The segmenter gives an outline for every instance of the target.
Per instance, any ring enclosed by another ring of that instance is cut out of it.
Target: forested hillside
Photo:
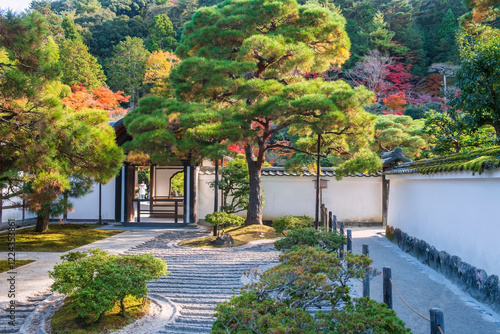
[[[461,95],[464,83],[458,83],[471,73],[459,73],[466,56],[474,54],[473,48],[476,43],[498,35],[497,20],[498,3],[494,1],[452,0],[309,0],[308,4],[318,5],[345,17],[345,28],[350,40],[350,58],[339,67],[333,64],[323,73],[295,71],[299,75],[311,79],[320,77],[327,81],[342,79],[354,87],[364,85],[375,94],[375,101],[364,108],[376,116],[374,149],[380,152],[401,146],[410,157],[419,158],[423,152],[425,156],[461,151],[468,148],[496,144],[495,129],[484,125],[495,126],[490,119],[461,114],[465,104],[471,108],[470,95]],[[66,105],[95,106],[105,100],[110,103],[102,105],[115,118],[135,108],[141,98],[150,95],[166,98],[174,96],[169,76],[181,61],[175,54],[184,26],[200,7],[218,5],[219,0],[57,0],[53,1],[32,1],[30,12],[39,11],[47,21],[50,36],[58,46],[61,59],[61,83],[72,87],[72,93],[65,98]],[[294,137],[282,132],[274,141],[294,141]],[[270,162],[279,163],[282,152]]]
[[[355,82],[375,81],[377,97],[380,104],[373,107],[379,113],[386,109],[387,103],[383,103],[384,96],[391,101],[399,98],[390,96],[403,91],[405,101],[418,106],[425,102],[434,101],[441,102],[439,89],[442,83],[442,75],[429,73],[431,64],[444,62],[458,64],[458,49],[454,39],[459,25],[458,18],[469,11],[462,0],[441,1],[437,0],[357,0],[314,1],[335,11],[340,11],[347,21],[346,29],[351,41],[351,56],[341,69],[334,68],[322,75],[331,78],[343,77]],[[50,21],[56,31],[63,20],[73,21],[83,43],[103,67],[107,78],[107,83],[113,90],[121,90],[130,95],[132,104],[147,93],[148,83],[144,82],[145,62],[151,51],[174,51],[180,38],[183,26],[198,8],[218,4],[217,0],[200,1],[196,0],[58,0],[53,2],[34,1],[32,7],[42,12]],[[129,67],[125,78],[118,54],[121,50],[135,53],[126,55],[135,59],[139,62],[134,66],[136,73],[132,73]],[[374,65],[388,74],[384,78],[366,78]],[[66,42],[63,48],[72,49],[74,54],[81,54],[82,44],[73,46]]]

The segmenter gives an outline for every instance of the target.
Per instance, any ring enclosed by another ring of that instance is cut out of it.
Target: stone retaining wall
[[[389,228],[388,237],[404,251],[410,254],[423,263],[445,276],[473,297],[480,301],[490,305],[495,311],[500,312],[500,292],[499,277],[496,275],[488,275],[486,271],[475,267],[467,263],[462,261],[460,257],[451,255],[445,251],[439,251],[433,246],[422,240],[413,237],[402,231],[398,228],[395,229]]]

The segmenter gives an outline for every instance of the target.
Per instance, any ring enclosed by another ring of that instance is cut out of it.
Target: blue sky
[[[15,11],[23,11],[23,10],[28,8],[30,3],[31,3],[31,0],[0,0],[0,7],[1,9],[5,9],[9,8]]]

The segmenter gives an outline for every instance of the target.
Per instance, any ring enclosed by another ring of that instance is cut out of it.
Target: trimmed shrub
[[[233,297],[230,301],[219,304],[214,315],[217,319],[213,325],[211,333],[217,334],[228,333],[285,333],[306,334],[329,333],[366,333],[366,330],[373,329],[375,333],[407,333],[404,323],[396,317],[394,311],[387,309],[385,305],[366,299],[350,299],[348,281],[353,278],[362,278],[365,270],[372,262],[366,255],[345,254],[345,259],[341,260],[336,254],[310,247],[298,249],[281,255],[279,265],[260,274],[257,283],[249,284],[243,288],[240,296]],[[332,311],[327,313],[317,312],[314,316],[308,311],[308,307],[320,307],[332,306]]]
[[[328,252],[334,252],[339,250],[346,241],[345,237],[335,231],[327,232],[310,228],[301,228],[297,229],[291,230],[286,234],[286,237],[274,242],[275,249],[286,252],[300,247],[316,247],[324,250]]]
[[[272,222],[272,227],[275,229],[276,233],[280,233],[284,234],[284,230],[292,230],[296,229],[301,228],[313,227],[314,223],[314,219],[308,216],[304,215],[302,216],[285,216],[277,219]]]
[[[224,212],[216,212],[211,214],[207,214],[205,217],[205,221],[214,226],[216,225],[220,228],[226,228],[232,226],[240,226],[244,224],[245,220],[241,217],[234,214],[232,214]]]
[[[148,293],[147,281],[158,278],[162,275],[167,275],[167,265],[163,260],[156,258],[151,254],[129,255],[114,255],[99,249],[91,249],[86,252],[71,252],[61,257],[63,262],[55,266],[53,271],[48,275],[55,280],[51,287],[53,291],[69,295],[68,299],[75,303],[79,311],[79,317],[83,318],[90,316],[95,320],[101,321],[105,312],[111,310],[116,303],[120,303],[122,314],[124,314],[124,298],[129,295],[138,298],[146,298]]]

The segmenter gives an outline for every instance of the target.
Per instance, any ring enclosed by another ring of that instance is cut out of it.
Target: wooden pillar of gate
[[[125,222],[133,222],[135,217],[134,202],[133,202],[135,195],[135,177],[136,166],[126,165],[125,168]]]

